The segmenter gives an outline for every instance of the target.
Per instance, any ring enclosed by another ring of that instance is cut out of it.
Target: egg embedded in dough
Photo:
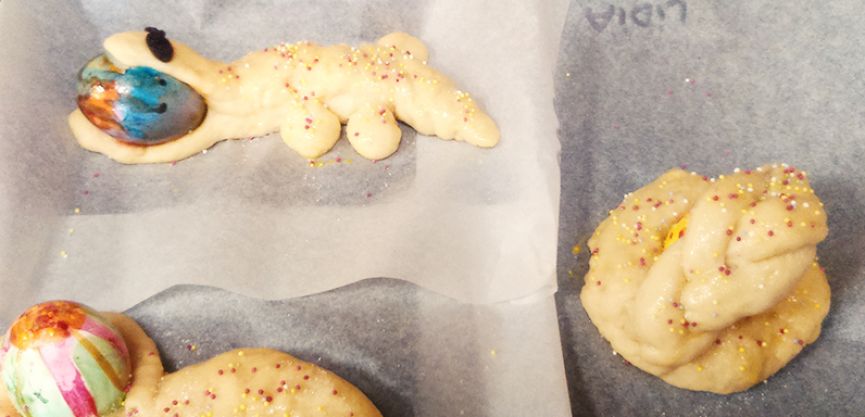
[[[21,316],[9,331],[0,351],[0,369],[4,382],[0,387],[0,417],[105,417],[170,416],[179,417],[224,416],[245,417],[264,416],[381,417],[381,413],[359,389],[330,371],[287,354],[270,349],[244,348],[229,351],[166,375],[156,345],[136,322],[121,314],[96,312],[84,306],[69,302],[52,302],[38,305]]]

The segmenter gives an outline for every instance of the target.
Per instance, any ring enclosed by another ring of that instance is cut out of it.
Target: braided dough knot
[[[774,373],[819,334],[820,323],[828,311],[829,291],[825,277],[816,262],[816,245],[827,236],[826,216],[804,173],[780,164],[710,180],[678,170],[669,172],[651,184],[625,198],[625,202],[600,226],[589,243],[594,253],[581,297],[585,308],[601,332],[627,360],[679,387],[720,392],[742,390]]]

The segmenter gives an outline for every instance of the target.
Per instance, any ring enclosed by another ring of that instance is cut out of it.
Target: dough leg
[[[353,148],[360,154],[366,158],[374,160],[378,160],[386,158],[392,154],[398,149],[401,138],[401,131],[392,112],[384,106],[365,106],[350,116],[346,129],[346,135]]]
[[[341,130],[341,125],[337,115],[328,110],[317,100],[303,102],[303,104],[295,106],[288,114],[280,129],[281,136],[286,144],[305,158],[314,159],[329,151],[335,144],[339,138]]]
[[[408,34],[400,32],[395,32],[384,36],[377,41],[378,45],[386,47],[392,47],[405,52],[418,61],[425,62],[428,60],[428,51],[425,45],[417,38]]]

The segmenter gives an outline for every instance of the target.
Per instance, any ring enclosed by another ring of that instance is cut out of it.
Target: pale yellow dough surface
[[[646,186],[626,196],[623,202],[601,223],[588,243],[592,255],[581,296],[582,304],[599,331],[625,360],[677,387],[720,393],[738,392],[770,377],[819,336],[822,321],[830,307],[830,289],[825,275],[816,260],[816,245],[826,237],[828,231],[822,203],[812,190],[805,173],[783,165],[773,165],[711,179],[674,169]]]
[[[89,150],[102,153],[122,163],[156,163],[177,161],[198,153],[225,139],[247,138],[279,131],[285,143],[305,158],[315,158],[329,151],[340,137],[341,125],[348,123],[346,134],[355,150],[368,159],[385,159],[397,150],[401,135],[396,119],[405,122],[422,134],[463,141],[481,147],[494,147],[499,139],[499,131],[493,120],[478,107],[469,94],[456,88],[452,81],[427,65],[427,49],[418,39],[403,33],[392,33],[373,43],[354,48],[346,45],[322,46],[307,42],[279,45],[252,53],[229,64],[208,60],[181,43],[173,40],[174,57],[168,64],[157,60],[145,45],[146,32],[127,32],[111,36],[104,43],[105,50],[120,67],[145,66],[154,68],[190,85],[203,96],[208,106],[206,117],[199,127],[179,139],[158,145],[136,146],[117,141],[89,122],[78,109],[69,116],[69,124],[80,145]]]
[[[354,386],[333,373],[284,353],[267,349],[239,349],[224,353],[198,365],[193,365],[166,376],[155,344],[134,321],[120,314],[106,313],[106,317],[122,334],[130,351],[133,373],[133,382],[128,392],[124,407],[106,417],[142,416],[213,417],[252,417],[256,416],[299,417],[303,416],[382,417],[380,413],[367,397]],[[19,417],[6,395],[4,384],[0,384],[0,417]]]

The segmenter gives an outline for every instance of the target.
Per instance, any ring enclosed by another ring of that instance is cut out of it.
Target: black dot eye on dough
[[[165,37],[165,32],[153,27],[144,28],[147,33],[146,38],[146,44],[153,55],[159,60],[163,62],[169,62],[173,57],[173,47],[170,41]]]
[[[156,113],[157,113],[161,114],[166,112],[167,110],[167,104],[163,102],[164,103],[160,103],[160,104],[156,109]]]

